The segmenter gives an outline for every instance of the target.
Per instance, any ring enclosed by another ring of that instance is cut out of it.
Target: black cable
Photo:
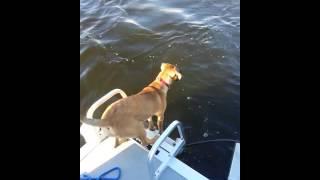
[[[208,140],[198,141],[191,143],[186,144],[186,147],[196,145],[208,143],[215,142],[229,142],[240,143],[240,140],[226,139],[214,139],[212,140]]]

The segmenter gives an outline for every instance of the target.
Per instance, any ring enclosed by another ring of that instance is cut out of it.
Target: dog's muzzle
[[[180,73],[177,73],[171,78],[175,81],[181,80],[182,76]]]

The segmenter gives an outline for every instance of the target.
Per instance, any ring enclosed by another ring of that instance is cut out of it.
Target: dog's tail
[[[81,118],[80,116],[80,122],[85,123],[83,124],[88,124],[88,125],[100,127],[103,126],[103,121],[100,119],[89,118],[83,117]]]

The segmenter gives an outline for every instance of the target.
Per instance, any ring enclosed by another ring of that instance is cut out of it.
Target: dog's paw
[[[154,126],[149,128],[150,131],[154,131],[158,129]]]

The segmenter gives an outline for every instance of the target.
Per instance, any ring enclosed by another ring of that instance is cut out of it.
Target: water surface
[[[240,0],[194,0],[190,1],[164,0],[80,0],[80,110],[83,115],[91,104],[100,97],[111,90],[117,88],[124,90],[129,95],[136,93],[151,82],[158,73],[162,62],[167,62],[179,65],[184,76],[182,80],[173,85],[168,94],[168,105],[165,117],[165,126],[176,119],[184,123],[188,143],[203,140],[222,138],[240,139]],[[186,147],[184,153],[178,157],[186,163],[209,178],[220,179],[227,179],[234,144],[229,142],[216,142]]]

